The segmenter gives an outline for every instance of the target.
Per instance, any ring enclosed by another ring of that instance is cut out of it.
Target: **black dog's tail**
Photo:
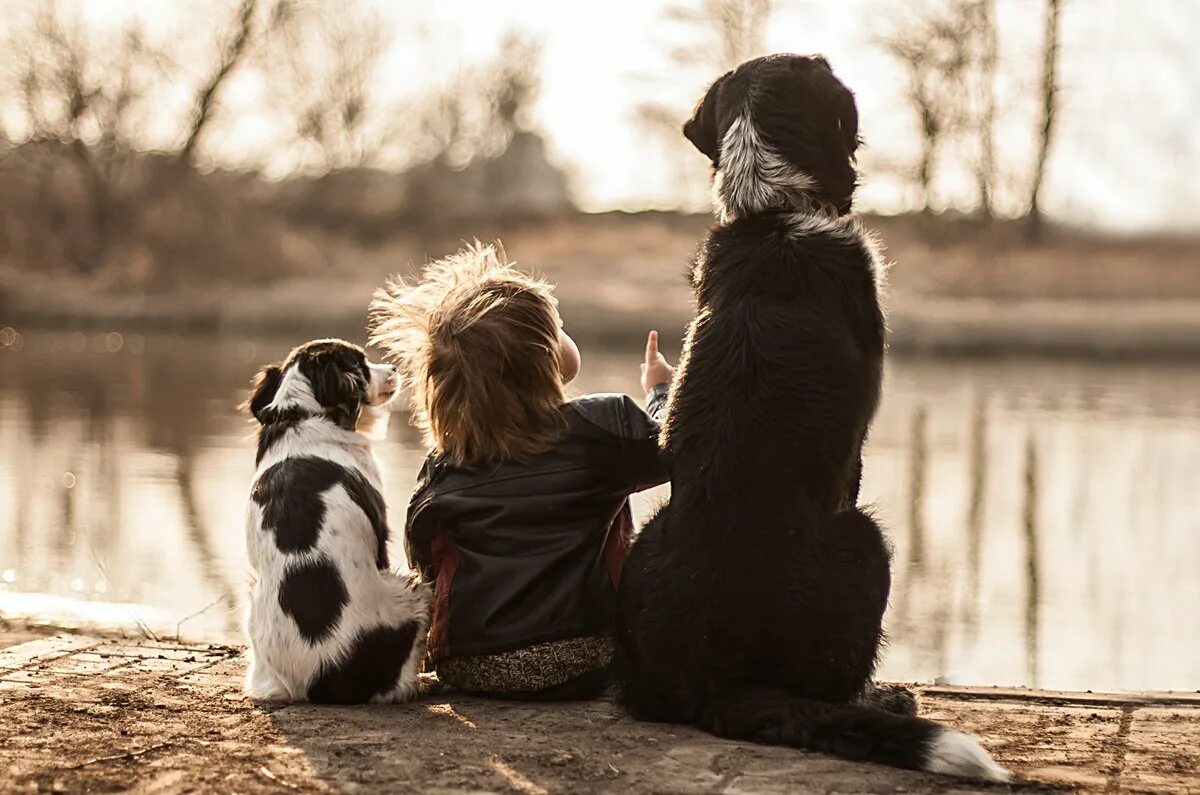
[[[870,707],[832,704],[790,696],[783,691],[766,688],[746,688],[715,694],[698,717],[700,728],[722,737],[815,750],[853,760],[996,782],[1011,781],[1011,774],[996,763],[978,741],[969,735],[942,727],[928,720],[894,714]]]

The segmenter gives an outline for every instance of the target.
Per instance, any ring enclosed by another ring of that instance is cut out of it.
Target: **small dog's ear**
[[[282,379],[282,370],[280,366],[273,364],[262,369],[254,378],[250,397],[240,408],[249,411],[261,424],[266,420],[262,413],[274,400]]]
[[[366,386],[361,376],[355,372],[345,371],[335,356],[324,355],[315,363],[316,367],[306,373],[310,381],[316,401],[325,409],[326,415],[345,430],[354,430],[356,426],[361,409]]]
[[[722,85],[728,77],[727,73],[713,83],[696,106],[691,117],[683,127],[683,134],[699,151],[708,157],[715,167],[719,161],[718,96]]]
[[[356,430],[362,411],[367,385],[360,374],[352,372],[342,374],[343,399],[332,414],[335,421],[345,430]]]

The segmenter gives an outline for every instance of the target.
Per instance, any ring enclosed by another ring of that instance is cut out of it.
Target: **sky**
[[[494,55],[504,34],[515,29],[542,39],[542,89],[533,117],[556,163],[568,171],[577,200],[586,210],[694,206],[708,166],[699,153],[691,157],[638,124],[636,107],[651,100],[678,107],[681,122],[716,73],[673,66],[668,51],[695,40],[695,32],[666,17],[669,0],[610,0],[604,3],[551,0],[363,0],[378,10],[392,40],[375,76],[379,96],[400,101],[448,81],[463,68]],[[1118,231],[1200,231],[1200,50],[1193,42],[1200,25],[1200,0],[1073,0],[1065,5],[1061,61],[1062,107],[1043,205],[1052,216],[1069,223]],[[826,54],[838,75],[856,92],[867,148],[862,159],[864,177],[859,206],[889,212],[903,210],[913,199],[909,188],[890,174],[896,165],[911,161],[916,149],[914,118],[902,101],[903,73],[874,43],[882,33],[905,22],[907,4],[882,0],[779,0],[766,32],[767,50]],[[1005,182],[1000,193],[1016,208],[1024,195],[1034,151],[1035,97],[1043,0],[998,0],[1000,52],[998,155]],[[244,106],[226,139],[214,146],[219,160],[233,162],[261,157],[272,148],[274,131],[261,110],[252,79],[231,87],[226,103]],[[107,25],[134,13],[165,32],[177,25],[181,7],[195,13],[199,2],[165,4],[148,0],[85,0],[88,15]],[[946,167],[935,194],[935,204],[970,203],[969,173]]]

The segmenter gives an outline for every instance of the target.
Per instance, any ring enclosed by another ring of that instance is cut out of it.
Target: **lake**
[[[863,495],[892,535],[894,580],[881,675],[884,679],[1102,690],[1200,689],[1200,364],[1134,364],[1052,360],[953,360],[892,357],[889,361],[884,397],[867,450]],[[0,616],[122,627],[131,633],[236,638],[239,598],[248,585],[243,536],[243,506],[253,471],[253,427],[236,409],[256,368],[284,356],[294,340],[204,336],[0,332]],[[399,413],[379,448],[394,527],[400,523],[423,453],[416,433]],[[640,347],[596,352],[585,345],[580,390],[636,392]],[[662,494],[636,498],[642,516]],[[393,528],[393,560],[404,560],[397,527]]]

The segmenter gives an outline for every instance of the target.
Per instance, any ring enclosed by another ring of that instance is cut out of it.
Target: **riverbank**
[[[688,728],[632,721],[610,699],[572,704],[524,704],[442,696],[405,706],[327,707],[255,704],[239,692],[245,660],[237,647],[59,636],[19,643],[0,651],[0,791],[277,791],[515,792],[960,792],[976,789],[968,782],[840,760],[818,754],[724,741]],[[1200,697],[1196,694],[1102,695],[1011,690],[928,687],[921,692],[921,714],[977,735],[999,760],[1022,778],[1015,791],[1060,789],[1188,793],[1200,778]]]
[[[666,340],[678,339],[693,310],[684,274],[709,217],[666,213],[611,213],[526,220],[465,222],[405,230],[371,244],[310,229],[301,239],[307,265],[271,282],[248,273],[242,281],[210,281],[179,272],[169,284],[141,282],[134,268],[110,270],[87,278],[0,263],[0,326],[77,331],[204,332],[234,335],[341,336],[362,339],[369,296],[392,274],[412,275],[416,264],[457,249],[463,239],[502,240],[512,258],[556,283],[566,325],[576,337],[596,342],[639,343],[648,327],[660,328]],[[1059,230],[1043,245],[1025,246],[1011,225],[982,226],[946,217],[867,217],[864,222],[878,232],[891,262],[886,300],[893,351],[966,355],[1060,355],[1133,358],[1194,356],[1200,349],[1200,242],[1178,238],[1106,238]]]
[[[1088,300],[995,301],[979,299],[892,296],[888,301],[889,345],[893,353],[974,356],[1065,356],[1107,359],[1187,359],[1200,354],[1200,300],[1111,302]],[[376,283],[316,280],[296,282],[273,289],[192,288],[183,293],[154,296],[108,296],[101,300],[81,285],[74,290],[56,286],[28,289],[0,315],[1,324],[24,330],[142,333],[159,332],[307,338],[332,335],[361,340],[365,335],[366,307]],[[619,303],[585,287],[560,289],[562,312],[573,335],[585,342],[634,346],[649,328],[660,328],[671,351],[691,317],[690,299],[684,290],[666,291],[669,297],[650,307],[643,301]]]

